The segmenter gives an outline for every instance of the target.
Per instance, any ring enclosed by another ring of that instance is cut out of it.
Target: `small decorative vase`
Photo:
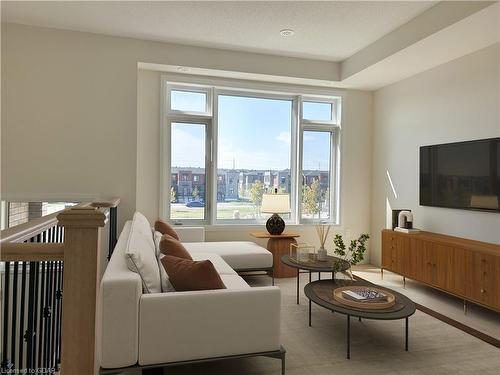
[[[319,248],[317,252],[317,260],[320,261],[326,261],[327,259],[327,250],[323,248]]]

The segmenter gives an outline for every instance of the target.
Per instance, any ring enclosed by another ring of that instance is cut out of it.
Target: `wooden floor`
[[[361,375],[392,374],[430,375],[439,374],[497,374],[500,367],[500,353],[499,349],[420,311],[410,318],[410,332],[409,352],[404,352],[404,321],[361,321],[353,320],[351,324],[351,360],[346,360],[346,317],[339,314],[333,314],[318,306],[313,306],[312,327],[308,327],[308,303],[301,289],[300,305],[295,304],[295,278],[275,280],[282,291],[282,341],[287,351],[287,375],[308,375],[357,374]],[[171,375],[192,375],[197,374],[216,375],[267,375],[280,374],[280,361],[267,358],[249,358],[223,362],[170,368],[164,373]],[[247,279],[253,286],[268,285],[270,280],[265,277],[254,277]],[[301,274],[301,287],[307,282],[308,274]],[[130,371],[127,375],[138,374]]]
[[[384,271],[384,276],[382,280],[379,267],[368,265],[356,266],[356,274],[361,277],[371,282],[391,288],[406,295],[417,303],[428,308],[441,315],[454,321],[459,324],[477,331],[482,334],[490,336],[497,345],[500,341],[500,313],[491,310],[472,303],[467,303],[467,314],[464,313],[464,305],[463,300],[417,282],[410,279],[406,279],[406,286],[404,286],[402,277],[389,271]]]

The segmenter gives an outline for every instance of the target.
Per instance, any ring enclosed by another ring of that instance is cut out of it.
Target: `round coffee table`
[[[313,282],[307,284],[304,288],[305,295],[309,298],[309,326],[311,326],[311,302],[323,307],[331,311],[346,315],[347,317],[347,359],[350,359],[350,320],[351,316],[361,319],[386,320],[392,320],[405,319],[405,350],[408,351],[408,318],[415,313],[416,308],[414,302],[402,294],[388,288],[382,287],[357,278],[355,281],[341,279],[333,280],[320,280]],[[333,291],[339,287],[352,286],[370,286],[387,291],[396,297],[396,304],[391,308],[380,310],[368,310],[351,307],[343,304],[337,301],[333,298]]]
[[[309,282],[311,282],[311,272],[318,272],[318,278],[321,279],[321,272],[328,272],[332,274],[332,279],[334,279],[334,275],[333,268],[335,262],[341,260],[341,266],[338,272],[344,272],[350,268],[350,264],[345,260],[331,256],[327,256],[327,261],[320,261],[311,255],[309,261],[305,262],[300,262],[293,260],[289,255],[285,255],[281,257],[281,262],[288,266],[297,269],[296,294],[296,303],[299,304],[299,289],[300,287],[299,282],[300,270],[306,270],[309,275]]]

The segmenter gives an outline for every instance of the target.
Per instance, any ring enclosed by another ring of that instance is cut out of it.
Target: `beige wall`
[[[373,235],[371,261],[376,264],[380,264],[380,230],[386,226],[386,213],[389,206],[393,208],[410,208],[414,213],[415,226],[426,230],[496,243],[500,243],[500,215],[496,213],[489,213],[419,206],[418,181],[418,146],[500,136],[500,43],[487,48],[379,90],[374,95],[373,162],[373,178],[371,231]],[[391,176],[397,198],[393,193],[387,174]]]
[[[369,162],[371,153],[371,127],[372,97],[371,93],[359,91],[346,91],[343,106],[342,154],[341,199],[341,218],[342,228],[337,228],[338,231],[349,230],[352,237],[369,231],[370,209],[370,193],[371,167]],[[159,167],[160,151],[159,147],[160,127],[160,85],[161,73],[145,70],[139,70],[138,77],[137,161],[137,188],[136,203],[137,209],[146,214],[150,220],[154,220],[158,217],[159,209]],[[207,240],[211,241],[220,240],[253,240],[248,234],[249,230],[248,226],[242,227],[238,226],[230,227],[207,227]],[[314,228],[310,226],[288,226],[287,229],[299,232],[302,236],[300,240],[318,245]]]
[[[278,74],[304,78],[328,79],[332,73],[332,64],[298,59],[189,47],[130,39],[9,24],[3,24],[2,29],[2,196],[10,199],[92,197],[120,196],[123,200],[119,210],[120,227],[136,208],[145,212],[151,220],[158,216],[159,130],[159,72],[137,71],[137,62],[179,65],[267,74]],[[370,200],[371,168],[369,163],[371,152],[372,93],[358,91],[347,91],[344,102],[341,217],[343,227],[348,229],[353,236],[370,230]],[[248,239],[247,229],[208,228],[207,240]],[[316,243],[313,227],[293,227],[304,235],[303,240]]]
[[[2,24],[2,92],[1,187],[2,197],[12,200],[43,199],[91,199],[95,197],[121,196],[122,202],[118,212],[120,225],[134,212],[136,199],[137,125],[137,62],[192,66],[210,69],[233,70],[262,74],[280,74],[297,78],[331,79],[337,65],[329,62],[193,47],[84,33],[10,24]]]

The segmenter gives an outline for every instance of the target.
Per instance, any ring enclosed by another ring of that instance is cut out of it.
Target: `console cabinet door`
[[[386,231],[382,231],[382,267],[388,269],[392,270],[392,257],[393,239],[394,235],[390,232]]]
[[[418,281],[426,281],[424,276],[426,268],[426,250],[431,244],[430,242],[415,238],[409,237],[408,250],[406,254],[404,267],[405,273],[408,277]]]
[[[423,265],[424,269],[423,276],[423,281],[432,285],[437,285],[436,272],[435,273],[436,265],[436,246],[431,242],[426,242],[424,246],[424,258]]]
[[[465,280],[466,268],[465,250],[449,246],[439,244],[435,244],[435,261],[434,265],[435,279],[435,285],[454,294],[463,295],[465,294],[466,284]]]
[[[409,237],[404,235],[396,235],[395,240],[395,246],[393,246],[392,255],[392,269],[397,273],[404,275],[405,273],[405,259],[407,259],[409,255]]]
[[[467,251],[467,266],[466,277],[467,281],[466,296],[481,303],[500,309],[500,256],[493,255],[477,252]]]

